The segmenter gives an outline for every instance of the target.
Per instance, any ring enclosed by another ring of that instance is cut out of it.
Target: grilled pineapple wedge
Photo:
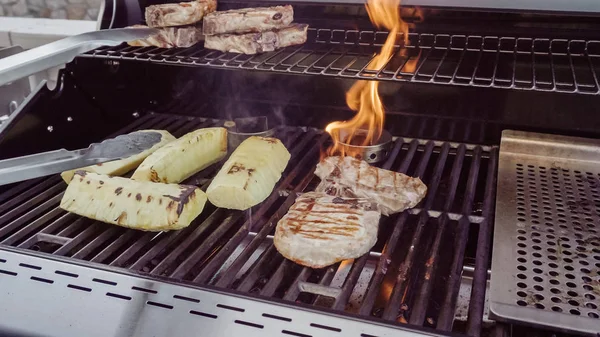
[[[287,165],[290,158],[290,154],[281,141],[275,138],[253,136],[242,142],[231,155],[207,189],[207,195],[209,200],[213,205],[224,208],[242,210],[247,209],[263,201],[269,196]]]
[[[116,176],[122,175],[136,168],[147,157],[155,151],[176,139],[175,137],[165,130],[142,130],[139,132],[156,132],[161,134],[161,140],[149,149],[127,158],[94,165],[73,170],[66,171],[61,173],[61,176],[67,184],[71,181],[74,175],[77,170],[82,170],[95,173]]]
[[[146,181],[168,183],[179,183],[194,174],[224,158],[227,153],[227,129],[220,127],[201,129],[191,132],[168,144],[153,153],[144,160],[133,174],[131,179],[139,181]]]
[[[202,211],[207,199],[206,194],[195,186],[191,186],[134,181],[129,179],[104,175],[80,170],[75,173],[61,200],[60,207],[65,210],[85,217],[121,226],[146,231],[164,231],[181,229],[188,226]]]

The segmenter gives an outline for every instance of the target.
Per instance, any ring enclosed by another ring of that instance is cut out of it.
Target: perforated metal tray
[[[492,317],[498,320],[529,323],[567,331],[595,334],[600,330],[600,140],[596,140],[541,134],[510,131],[503,131],[499,159],[499,168],[491,282],[490,310]]]

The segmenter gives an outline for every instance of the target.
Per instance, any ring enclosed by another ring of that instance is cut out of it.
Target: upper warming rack
[[[396,44],[396,53],[379,71],[366,69],[369,64],[387,37],[388,32],[324,29],[309,29],[307,44],[285,48],[278,51],[256,55],[231,54],[205,49],[201,43],[191,48],[164,49],[153,47],[133,47],[123,44],[113,47],[101,47],[82,56],[120,60],[148,61],[152,63],[217,68],[256,70],[270,72],[317,75],[356,79],[372,79],[388,81],[443,84],[451,85],[600,95],[599,75],[600,69],[600,40],[578,40],[520,37],[415,33],[409,34],[409,43],[405,49]],[[398,41],[404,40],[399,36]]]

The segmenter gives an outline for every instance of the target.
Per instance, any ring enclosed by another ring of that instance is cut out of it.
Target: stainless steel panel
[[[3,85],[0,85],[0,124],[7,119],[10,114],[12,114],[23,101],[31,91],[27,78],[22,78],[11,83]],[[0,49],[0,59],[22,52],[22,48],[18,46],[14,46],[12,47],[4,48]]]
[[[413,336],[436,335],[428,332],[411,331],[403,327],[380,324],[374,321],[356,320],[332,314],[228,294],[219,291],[195,288],[144,278],[139,276],[58,261],[0,248],[0,334],[29,334],[49,336],[210,336],[354,336]]]
[[[157,31],[151,28],[126,28],[124,29],[117,29],[89,32],[69,37],[7,57],[0,59],[0,85],[6,84],[41,71],[70,62],[75,57],[80,54],[104,45],[114,46],[126,41],[134,40],[146,37],[151,34]]]
[[[499,320],[522,322],[563,330],[594,334],[600,331],[600,227],[600,140],[511,131],[503,131],[499,159],[499,169],[491,283],[490,310],[493,316]]]

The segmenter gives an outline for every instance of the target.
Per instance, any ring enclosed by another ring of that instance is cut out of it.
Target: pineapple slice
[[[60,207],[65,210],[85,217],[125,227],[147,231],[162,231],[182,229],[188,226],[202,211],[207,199],[206,194],[195,186],[133,181],[125,178],[115,177],[78,170],[74,175],[61,200]]]
[[[220,127],[200,129],[189,133],[161,148],[146,158],[140,165],[134,173],[131,179],[139,181],[146,181],[168,183],[179,183],[194,174],[224,158],[227,153],[227,129]]]
[[[207,195],[210,202],[216,206],[231,209],[244,210],[256,205],[263,201],[269,196],[287,165],[290,158],[290,154],[281,141],[275,138],[253,136],[243,141],[226,162],[207,189]]]
[[[73,170],[66,171],[61,173],[61,176],[66,183],[69,184],[77,170],[82,170],[95,173],[116,176],[122,175],[136,168],[147,157],[155,151],[176,139],[175,137],[165,130],[143,130],[139,132],[156,132],[161,134],[161,140],[149,149],[132,156],[118,160],[102,163]]]

